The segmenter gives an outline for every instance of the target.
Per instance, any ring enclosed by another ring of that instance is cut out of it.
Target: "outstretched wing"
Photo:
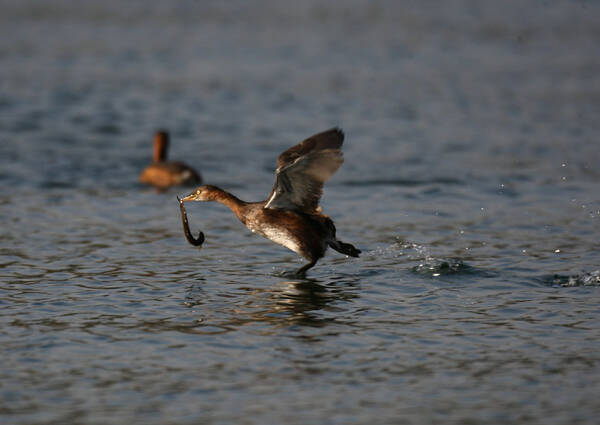
[[[265,204],[265,208],[282,209],[290,209],[308,213],[313,213],[317,211],[324,183],[336,172],[343,162],[341,148],[344,138],[342,130],[338,128],[333,129],[311,136],[299,144],[283,152],[278,158],[278,166],[276,173],[274,187]]]

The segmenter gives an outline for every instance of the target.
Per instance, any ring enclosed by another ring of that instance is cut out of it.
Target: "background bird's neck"
[[[154,142],[153,159],[154,163],[166,161],[168,156],[168,144],[169,146],[168,136],[160,134],[156,134]]]

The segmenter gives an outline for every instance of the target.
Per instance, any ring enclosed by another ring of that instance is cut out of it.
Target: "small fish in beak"
[[[182,199],[177,197],[179,204],[181,215],[184,234],[187,240],[191,245],[201,247],[205,239],[203,232],[199,232],[198,238],[194,238],[190,230],[186,211],[183,202],[193,200],[195,193],[193,193]]]

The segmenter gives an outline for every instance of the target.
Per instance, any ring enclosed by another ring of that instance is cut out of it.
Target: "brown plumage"
[[[319,202],[324,184],[343,163],[341,148],[344,136],[340,129],[335,128],[310,137],[299,144],[285,151],[279,156],[274,187],[267,200],[260,202],[246,202],[215,186],[201,186],[181,201],[215,201],[228,206],[248,229],[290,249],[307,259],[310,262],[296,271],[301,274],[315,265],[318,260],[323,257],[328,246],[339,252],[356,258],[361,251],[350,244],[339,241],[336,237],[336,230],[332,220],[321,212]]]
[[[167,161],[168,154],[169,136],[167,132],[163,131],[158,131],[155,135],[154,140],[153,163],[144,169],[140,175],[140,182],[152,185],[159,190],[164,190],[171,186],[180,185],[192,185],[201,183],[201,175],[189,166],[182,162],[176,161]]]

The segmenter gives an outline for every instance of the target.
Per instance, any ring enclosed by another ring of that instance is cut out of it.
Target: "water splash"
[[[552,280],[552,284],[556,286],[568,287],[583,286],[600,286],[600,268],[599,270],[572,276],[563,276],[555,275]]]
[[[483,276],[490,276],[492,273],[478,269],[465,263],[461,258],[436,258],[431,252],[430,247],[396,237],[396,241],[387,247],[376,248],[368,253],[377,257],[380,262],[382,258],[390,258],[397,259],[404,258],[406,263],[418,263],[409,268],[412,272],[429,277],[435,277],[460,274],[475,274]]]

